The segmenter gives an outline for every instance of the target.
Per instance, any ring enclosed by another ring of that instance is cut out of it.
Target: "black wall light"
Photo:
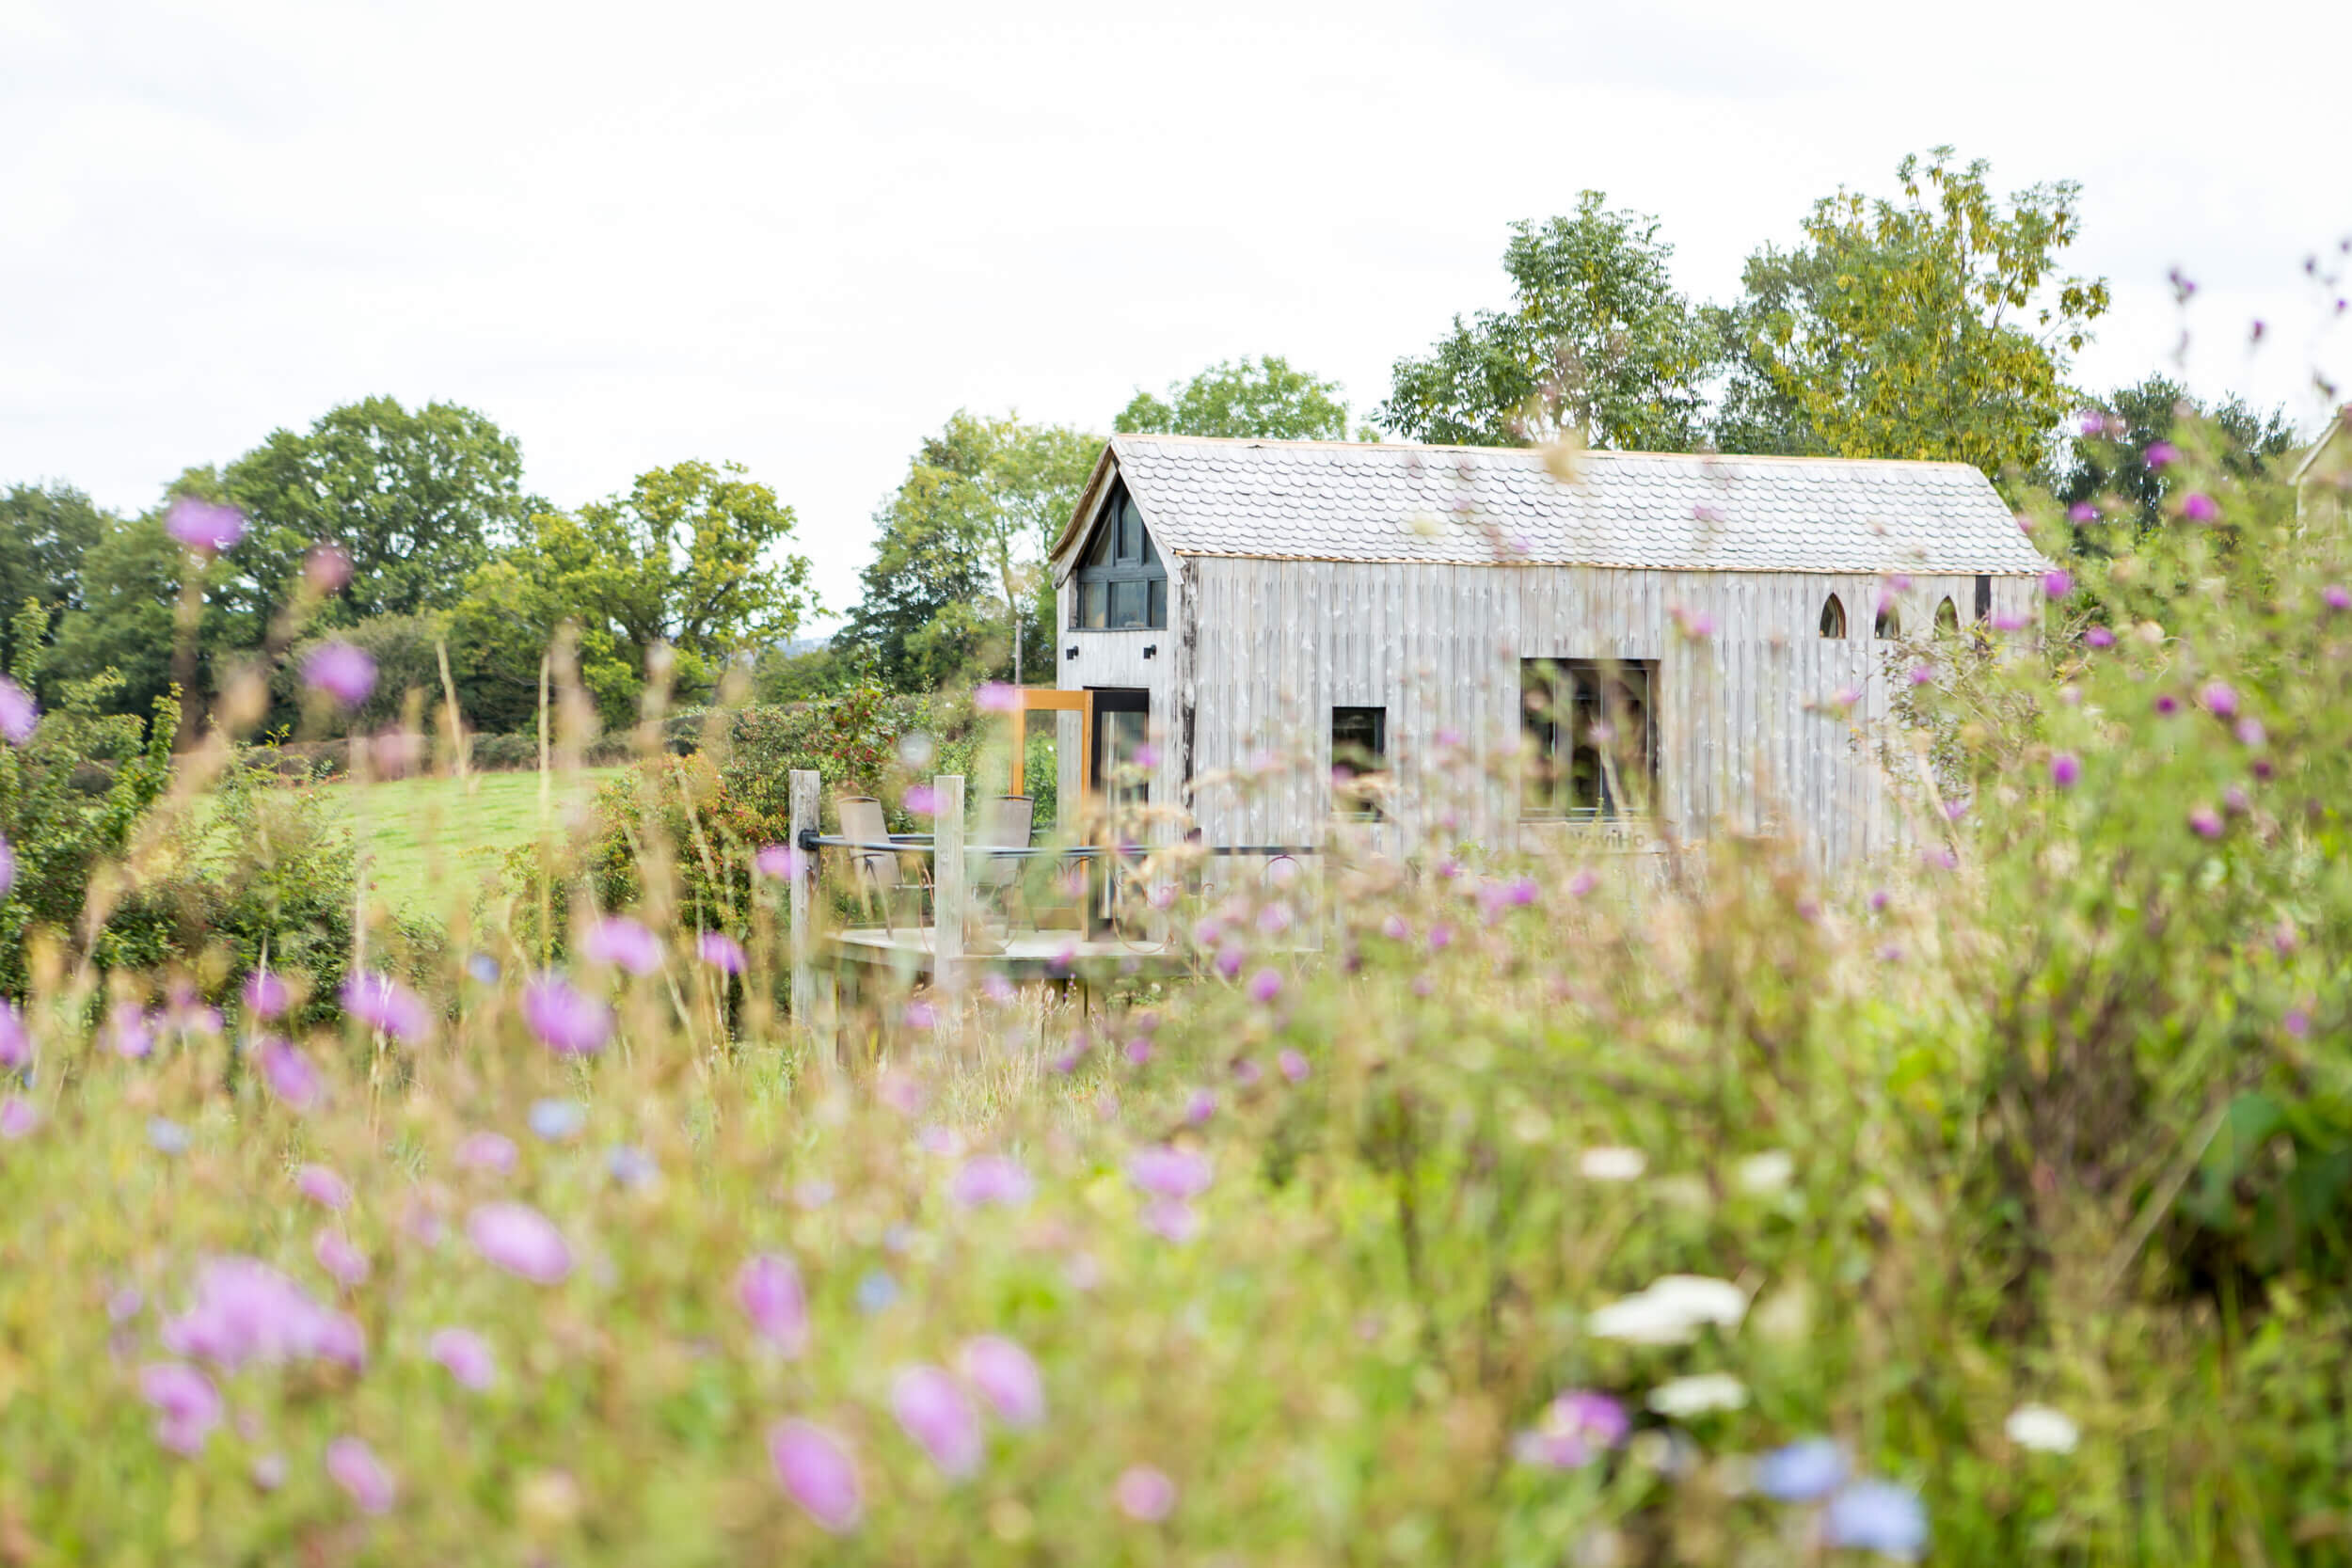
[[[1079,649],[1078,645],[1073,644],[1067,647],[1065,653],[1066,659],[1075,659],[1079,655]]]
[[[1156,657],[1157,649],[1156,644],[1146,644],[1142,650],[1142,657],[1148,660]]]

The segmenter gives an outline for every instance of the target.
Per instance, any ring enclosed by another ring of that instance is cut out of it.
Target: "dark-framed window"
[[[1829,594],[1823,606],[1819,625],[1820,634],[1823,639],[1841,640],[1847,637],[1847,621],[1845,609],[1838,595],[1834,593]]]
[[[1901,623],[1899,606],[1891,602],[1884,602],[1877,611],[1873,632],[1874,637],[1880,640],[1893,640],[1901,637]]]
[[[1137,508],[1121,482],[1115,482],[1073,578],[1072,625],[1074,629],[1159,629],[1167,626],[1167,573]]]
[[[1388,769],[1385,706],[1334,706],[1331,711],[1331,754],[1336,812],[1343,816],[1375,821],[1381,817],[1379,785]]]
[[[1618,818],[1645,810],[1657,790],[1656,665],[1654,660],[1527,659],[1522,661],[1522,726],[1534,756],[1521,794],[1523,817],[1578,820]]]

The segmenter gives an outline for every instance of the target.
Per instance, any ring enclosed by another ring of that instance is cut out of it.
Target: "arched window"
[[[1820,622],[1820,635],[1825,639],[1843,639],[1847,637],[1846,611],[1839,597],[1833,593],[1827,598],[1822,610]]]
[[[1898,639],[1901,636],[1899,607],[1889,599],[1883,597],[1875,618],[1873,636],[1881,640]]]
[[[1164,628],[1167,625],[1167,574],[1138,511],[1121,482],[1112,487],[1075,576],[1073,602],[1073,627],[1086,629]]]
[[[1947,595],[1941,602],[1935,614],[1934,625],[1935,634],[1940,638],[1957,636],[1961,626],[1955,602]]]

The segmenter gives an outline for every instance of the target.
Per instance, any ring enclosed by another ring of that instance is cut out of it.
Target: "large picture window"
[[[1072,626],[1080,629],[1127,629],[1164,628],[1167,625],[1167,573],[1135,504],[1121,483],[1115,483],[1104,504],[1100,523],[1074,576]]]
[[[1528,659],[1522,665],[1523,726],[1534,756],[1523,787],[1523,817],[1582,820],[1619,818],[1645,809],[1654,795],[1657,773],[1655,661],[1636,660]]]

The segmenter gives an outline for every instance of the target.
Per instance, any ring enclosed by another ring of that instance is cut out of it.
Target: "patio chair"
[[[869,914],[878,903],[885,928],[895,937],[895,923],[892,913],[892,895],[904,888],[902,857],[876,849],[845,850],[852,881],[862,906]],[[891,842],[882,803],[871,797],[840,796],[836,807],[842,837],[866,846]],[[921,922],[920,885],[918,881],[916,919],[918,929]]]
[[[983,801],[972,847],[977,849],[1026,849],[1033,845],[1034,801],[1026,794],[991,797]],[[981,858],[972,882],[976,906],[993,900],[1002,911],[1009,929],[1012,922],[1012,903],[1018,900],[1027,913],[1025,883],[1028,857],[1014,855],[988,855]]]

